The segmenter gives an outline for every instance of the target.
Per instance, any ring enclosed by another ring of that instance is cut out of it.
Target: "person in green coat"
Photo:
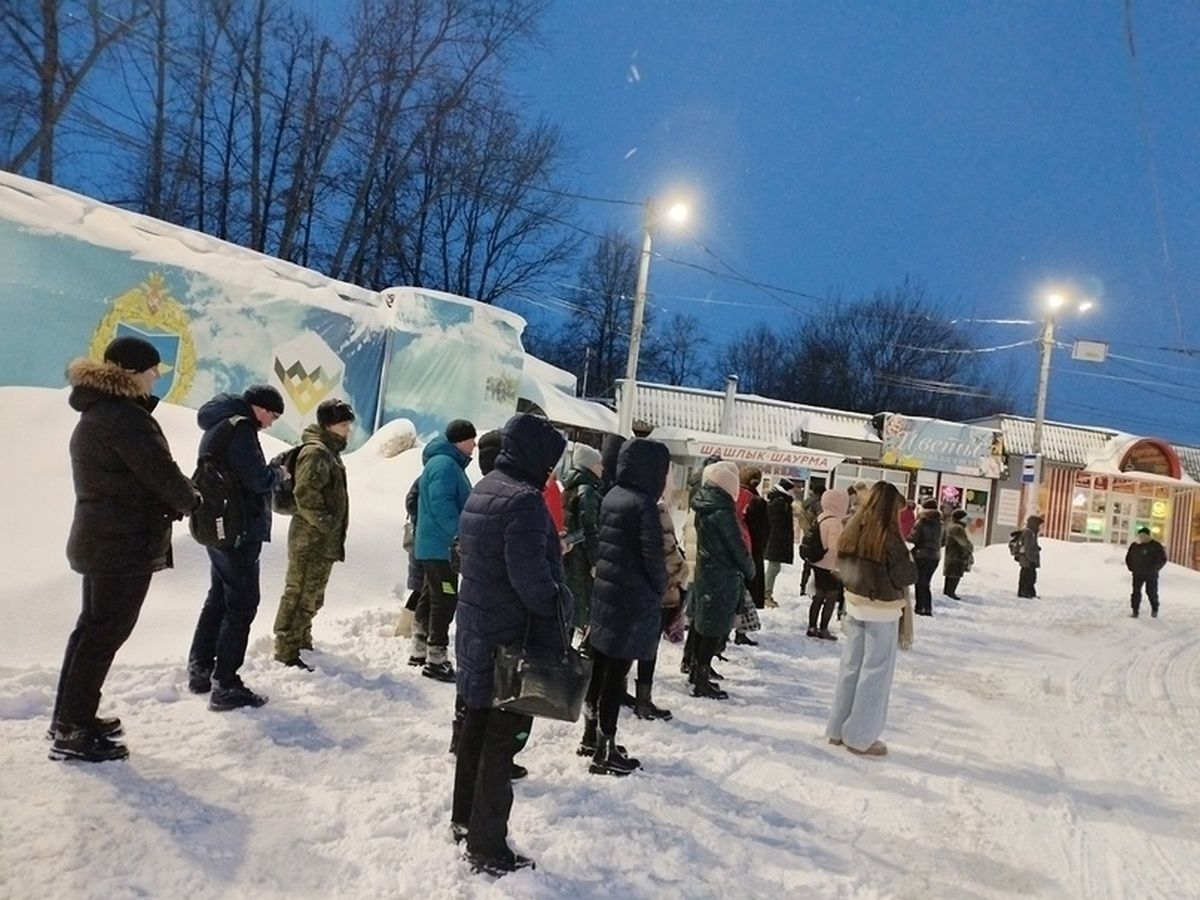
[[[570,546],[563,560],[567,585],[575,599],[574,627],[582,632],[588,625],[590,613],[590,601],[599,549],[599,513],[604,490],[602,481],[603,467],[600,452],[589,445],[578,443],[572,454],[572,467],[563,480],[566,539]]]
[[[693,696],[725,700],[728,694],[714,685],[710,676],[712,659],[731,628],[748,586],[756,574],[755,565],[739,528],[734,502],[740,488],[738,469],[733,463],[717,462],[705,467],[701,485],[692,498],[697,534],[697,555],[693,588],[694,615],[692,629],[696,637],[691,673]]]
[[[274,625],[275,639],[275,659],[287,666],[313,671],[299,656],[302,649],[312,650],[312,621],[324,603],[325,591],[334,562],[345,560],[345,542],[349,518],[349,500],[345,470],[340,454],[345,448],[355,415],[349,404],[339,399],[322,401],[317,410],[317,423],[306,428],[302,435],[302,447],[296,459],[293,490],[296,506],[288,537],[288,565],[284,590]]]
[[[945,530],[944,583],[943,594],[954,599],[960,599],[956,593],[959,582],[964,575],[973,566],[973,544],[967,532],[965,525],[967,514],[964,509],[956,509],[951,515],[951,521]]]

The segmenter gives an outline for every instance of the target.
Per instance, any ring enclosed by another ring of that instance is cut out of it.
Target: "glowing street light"
[[[1070,298],[1062,293],[1056,292],[1045,296],[1045,308],[1039,341],[1040,347],[1040,364],[1035,405],[1035,413],[1032,451],[1036,459],[1032,489],[1032,500],[1036,502],[1040,485],[1042,464],[1042,443],[1045,411],[1056,318],[1062,311],[1075,311],[1083,314],[1094,307],[1094,301],[1087,298]]]
[[[631,436],[634,409],[636,402],[638,360],[644,327],[644,312],[652,244],[652,230],[658,223],[658,209],[653,200],[648,199],[644,205],[643,240],[637,278],[625,377],[618,403],[618,432],[623,436]],[[682,224],[688,217],[689,211],[687,205],[681,202],[675,202],[666,209],[666,219],[675,224]]]

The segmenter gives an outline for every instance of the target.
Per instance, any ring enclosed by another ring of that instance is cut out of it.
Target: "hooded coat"
[[[562,648],[564,623],[569,620],[571,597],[564,585],[559,537],[541,494],[547,477],[567,443],[545,419],[523,414],[512,417],[503,428],[503,446],[495,467],[471,491],[459,523],[461,578],[456,615],[457,692],[471,710],[492,708],[494,655],[497,647],[527,640],[529,648]]]
[[[694,610],[693,627],[699,635],[715,638],[727,636],[748,585],[755,575],[755,566],[741,533],[732,495],[719,484],[706,480],[692,498],[697,534],[697,553],[693,586]]]
[[[766,544],[764,556],[766,560],[790,565],[794,562],[795,548],[795,519],[793,513],[794,498],[791,493],[776,486],[770,490],[766,503],[769,534]]]
[[[1040,527],[1044,520],[1040,516],[1032,515],[1027,518],[1026,528],[1022,531],[1022,556],[1020,562],[1021,568],[1040,568],[1040,545],[1038,541],[1038,535]]]
[[[77,358],[67,370],[71,389],[68,402],[81,416],[71,436],[69,448],[76,501],[66,552],[73,571],[89,575],[150,573],[171,566],[171,523],[192,510],[197,502],[195,491],[172,457],[162,429],[151,414],[158,399],[141,393],[132,374],[116,365]]]
[[[589,642],[602,653],[615,659],[632,660],[652,658],[660,635],[662,600],[669,583],[664,552],[664,537],[657,502],[664,490],[670,464],[670,452],[662,442],[635,438],[622,445],[617,461],[615,486],[604,497],[600,511],[599,556],[591,599]]]
[[[826,550],[825,556],[811,565],[828,571],[837,571],[839,556],[838,545],[848,513],[850,498],[846,490],[839,488],[829,488],[822,494],[820,510],[817,519],[822,540],[822,545]]]
[[[413,555],[419,560],[451,560],[451,544],[459,531],[459,517],[471,492],[471,485],[465,471],[471,457],[460,450],[443,435],[438,435],[427,444],[422,452],[423,470],[419,481],[418,502],[418,515]],[[544,477],[538,487],[540,492],[546,482]]]
[[[575,599],[574,627],[582,628],[588,624],[590,613],[590,599],[593,581],[592,570],[599,558],[599,520],[603,489],[601,478],[589,469],[573,468],[566,475],[564,481],[564,516],[568,539],[574,543],[564,559],[567,583]]]
[[[344,439],[318,424],[311,424],[303,431],[301,449],[296,460],[294,493],[296,504],[296,511],[289,529],[288,542],[289,557],[293,559],[324,559],[341,561],[345,559],[345,544],[349,518],[349,500],[345,468],[340,455],[347,443]]]
[[[223,424],[232,417],[239,416],[245,418],[234,429],[226,445],[223,460],[234,474],[240,487],[245,515],[244,540],[270,542],[272,521],[271,494],[281,478],[278,469],[267,464],[258,437],[259,427],[250,405],[240,396],[222,392],[202,405],[197,412],[197,423],[204,432],[199,444],[198,453],[201,457],[211,448]]]
[[[960,578],[973,566],[973,545],[965,527],[960,520],[952,518],[950,523],[945,527],[945,544],[944,573],[946,578]]]
[[[936,509],[922,509],[919,514],[916,523],[908,540],[913,545],[912,552],[913,559],[940,560],[942,555],[943,535],[942,514]]]

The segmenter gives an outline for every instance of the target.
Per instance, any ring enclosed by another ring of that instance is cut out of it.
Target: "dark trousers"
[[[151,581],[151,573],[128,575],[84,575],[82,583],[82,609],[67,643],[51,724],[64,731],[74,727],[87,727],[96,717],[102,687],[117,651],[129,637],[136,623]]]
[[[593,666],[586,696],[586,704],[597,711],[599,728],[602,733],[611,736],[616,734],[618,718],[622,699],[625,694],[626,679],[632,664],[632,660],[624,660],[608,657],[593,646],[591,650]]]
[[[808,562],[804,562],[803,566],[800,586],[802,594],[806,593],[809,580],[814,570],[813,566]]]
[[[934,574],[939,565],[940,560],[934,559],[919,558],[914,560],[917,571],[917,580],[915,586],[915,613],[922,615],[932,615],[932,601],[931,582]]]
[[[652,684],[655,670],[659,643],[656,642],[654,654],[646,659],[639,660],[637,665],[636,684]],[[665,631],[678,612],[678,607],[662,607],[660,617],[660,634]]]
[[[718,637],[712,637],[696,634],[694,649],[693,676],[697,684],[708,681],[711,670],[711,664],[714,657],[719,651],[722,639]]]
[[[1142,574],[1134,573],[1132,577],[1132,583],[1131,604],[1133,612],[1138,613],[1140,606],[1143,587],[1149,600],[1152,611],[1157,611],[1159,606],[1158,581],[1158,571]]]
[[[1019,574],[1018,591],[1018,596],[1028,598],[1036,597],[1037,568],[1032,566],[1021,566]]]
[[[468,709],[462,721],[457,750],[451,821],[468,827],[467,847],[470,852],[494,858],[503,858],[510,852],[507,842],[507,828],[513,800],[511,777],[514,756],[527,740],[532,723],[532,717],[494,709]]]
[[[815,568],[814,594],[809,609],[809,629],[827,630],[829,623],[836,608],[841,594],[841,582],[836,574],[825,569]]]
[[[447,560],[420,560],[424,570],[425,585],[416,607],[414,619],[417,633],[426,635],[426,644],[431,647],[448,648],[448,629],[454,617],[457,601],[457,575]]]
[[[210,588],[198,620],[189,654],[189,668],[211,671],[213,679],[220,684],[236,683],[237,673],[244,661],[250,629],[260,602],[260,564],[261,542],[253,541],[231,550],[206,548],[210,559],[211,577]]]

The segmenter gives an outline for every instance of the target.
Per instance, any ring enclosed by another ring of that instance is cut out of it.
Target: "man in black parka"
[[[765,601],[767,607],[774,607],[778,605],[773,596],[773,588],[782,565],[790,566],[794,563],[795,545],[795,524],[793,509],[795,483],[783,476],[772,487],[767,496],[767,513],[769,532],[764,555],[766,561],[765,582]]]
[[[625,443],[618,454],[614,485],[601,503],[598,558],[591,600],[589,643],[592,649],[593,668],[587,696],[582,750],[594,745],[592,773],[626,775],[640,766],[637,760],[629,758],[615,742],[616,728],[627,675],[633,660],[653,657],[661,629],[661,603],[668,584],[662,529],[657,503],[664,490],[670,463],[669,449],[662,443],[644,439],[634,439]]]
[[[565,588],[559,537],[542,496],[542,488],[567,443],[544,418],[523,414],[512,417],[503,428],[502,449],[494,468],[474,486],[459,521],[461,581],[456,612],[456,684],[459,701],[467,707],[458,739],[451,826],[456,840],[466,838],[468,858],[475,869],[497,875],[534,865],[529,858],[515,854],[507,844],[508,821],[513,799],[510,779],[514,755],[528,739],[532,718],[493,707],[493,673],[496,648],[528,638],[528,649],[563,647],[563,629],[570,614],[571,596]]]
[[[115,655],[133,630],[150,585],[152,573],[170,567],[172,522],[193,510],[198,496],[172,457],[163,431],[151,414],[159,400],[150,393],[159,375],[160,355],[150,342],[128,336],[114,339],[105,350],[103,362],[77,358],[67,370],[71,389],[68,403],[81,414],[69,443],[76,504],[66,553],[72,569],[83,576],[81,613],[67,643],[51,725],[51,759],[75,759],[95,762],[128,757],[127,748],[116,740],[123,727],[117,718],[97,718],[101,689]]]

